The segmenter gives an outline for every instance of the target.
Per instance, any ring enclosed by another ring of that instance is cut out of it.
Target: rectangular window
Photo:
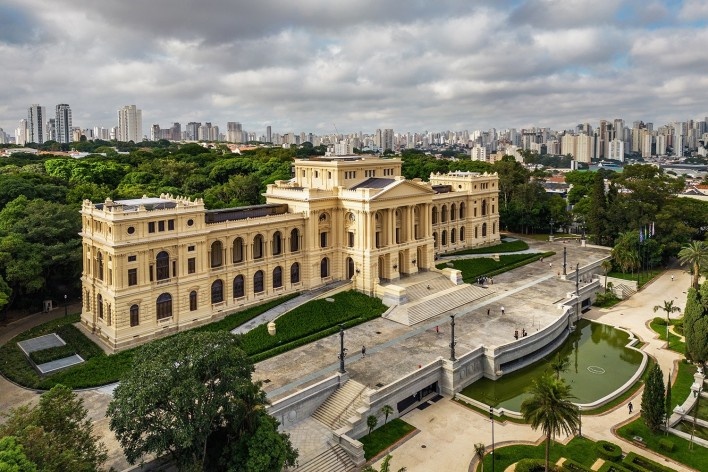
[[[354,240],[355,242],[354,232],[348,232],[348,247],[354,247]]]
[[[131,256],[128,256],[128,262],[135,262],[137,260],[137,256],[133,255],[129,255]]]
[[[137,274],[137,269],[133,268],[128,270],[128,285],[131,286],[137,285],[138,281]]]
[[[165,231],[165,224],[164,220],[162,220],[158,222],[158,231],[162,232]]]
[[[376,232],[375,237],[375,246],[376,248],[380,248],[381,246],[381,232]]]
[[[191,252],[195,251],[195,246],[191,245],[193,246],[188,246],[188,251]]]
[[[194,258],[189,258],[188,261],[188,274],[194,274],[196,271],[196,259]]]
[[[153,265],[150,265],[149,272],[149,279],[151,283],[154,279],[153,278]]]
[[[169,221],[168,219],[168,230],[170,230],[171,231],[175,229],[175,224],[174,219],[170,219]]]
[[[326,248],[327,246],[327,232],[321,232],[320,235],[320,247],[322,248]]]
[[[154,233],[155,231],[155,222],[148,222],[148,232],[150,233]]]

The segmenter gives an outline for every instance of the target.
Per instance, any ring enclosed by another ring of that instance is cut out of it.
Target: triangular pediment
[[[406,198],[415,197],[425,195],[431,195],[435,193],[431,188],[425,185],[406,180],[400,180],[384,188],[374,196],[372,197],[372,201],[376,200]]]

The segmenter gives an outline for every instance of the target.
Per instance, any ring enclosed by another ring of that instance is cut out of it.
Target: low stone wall
[[[315,410],[342,384],[348,379],[347,374],[336,374],[326,379],[279,400],[273,403],[267,407],[267,412],[278,420],[284,428],[304,419],[310,417]]]

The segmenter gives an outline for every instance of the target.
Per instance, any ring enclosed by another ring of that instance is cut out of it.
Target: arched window
[[[447,232],[448,231],[444,230],[442,232],[442,237],[441,242],[442,246],[446,246],[447,244]]]
[[[156,270],[157,280],[164,280],[170,278],[169,271],[169,255],[166,251],[162,251],[157,254],[156,261]]]
[[[103,299],[102,295],[99,294],[97,297],[97,305],[98,317],[101,319],[105,318],[104,317],[104,306]]]
[[[263,239],[262,235],[258,234],[260,235],[256,235],[253,241],[253,259],[260,259],[264,257],[263,250]]]
[[[438,233],[436,232],[433,233],[434,244],[434,248],[437,248],[438,246]]]
[[[453,221],[456,219],[457,215],[457,209],[455,204],[453,203],[450,208],[450,220]]]
[[[325,257],[321,260],[320,269],[321,274],[320,276],[324,278],[329,276],[329,259]]]
[[[220,267],[223,263],[223,246],[221,241],[214,241],[211,246],[211,266],[212,268],[216,267]]]
[[[484,223],[482,225],[482,237],[486,237],[487,233],[487,225],[488,224]]]
[[[239,275],[234,278],[233,283],[233,298],[241,298],[245,296],[245,284],[243,275]]]
[[[463,227],[461,227],[459,233],[459,237],[460,241],[465,241],[465,228]]]
[[[451,240],[451,244],[455,244],[456,242],[456,229],[452,227],[450,235]]]
[[[136,303],[130,307],[130,325],[131,327],[138,326],[139,324],[139,307]]]
[[[486,216],[487,209],[487,205],[486,200],[482,200],[481,212],[481,216]]]
[[[432,210],[432,224],[437,224],[438,222],[438,212],[437,207],[433,207]]]
[[[157,298],[156,305],[156,309],[157,319],[159,320],[171,317],[172,315],[172,296],[168,293],[163,293]]]
[[[460,202],[459,213],[459,217],[460,219],[464,219],[466,217],[465,210],[466,212],[466,207],[464,202],[462,202],[461,204]]]
[[[283,283],[282,278],[282,268],[279,266],[273,270],[273,288],[277,288],[282,287]]]
[[[443,205],[441,209],[441,222],[443,223],[447,222],[447,206],[445,205]]]
[[[104,275],[104,267],[103,256],[101,252],[99,252],[98,255],[98,273],[97,275],[99,280],[103,280],[104,278],[103,273]]]
[[[211,303],[214,304],[218,303],[223,302],[224,298],[223,281],[218,279],[212,283],[211,290]]]
[[[254,293],[259,293],[264,291],[264,274],[262,270],[260,270],[255,273],[253,278],[254,280]]]
[[[244,243],[242,237],[237,237],[233,243],[233,247],[232,251],[233,255],[233,263],[240,263],[244,261]]]
[[[275,255],[280,255],[282,252],[282,236],[280,231],[276,231],[273,236],[272,246],[273,246],[272,250],[272,254]]]
[[[291,231],[290,236],[290,251],[293,252],[298,252],[299,250],[299,244],[300,234],[298,229],[296,228]]]
[[[301,282],[300,281],[300,270],[299,263],[295,262],[297,263],[292,264],[290,271],[290,281],[292,284]]]
[[[195,311],[197,310],[198,302],[198,296],[196,291],[191,291],[189,295],[189,303],[190,311]]]

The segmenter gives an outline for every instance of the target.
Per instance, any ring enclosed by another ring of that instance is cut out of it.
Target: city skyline
[[[143,5],[138,16],[118,2],[107,1],[98,9],[81,0],[11,2],[0,6],[0,48],[5,59],[5,84],[0,90],[0,128],[11,135],[32,103],[48,107],[63,103],[71,104],[75,127],[118,126],[116,110],[131,103],[144,110],[143,134],[149,134],[149,125],[211,121],[225,129],[226,122],[238,122],[260,134],[270,125],[281,132],[348,133],[386,128],[404,131],[545,127],[563,130],[581,123],[618,118],[664,123],[701,118],[708,113],[708,98],[699,92],[708,81],[708,67],[697,52],[708,37],[708,3],[697,1],[601,1],[591,4],[568,0],[455,2],[428,5],[405,2],[340,2],[333,6],[318,0],[291,4],[271,0],[244,6],[212,0],[208,6],[188,0],[178,9],[162,0]]]

